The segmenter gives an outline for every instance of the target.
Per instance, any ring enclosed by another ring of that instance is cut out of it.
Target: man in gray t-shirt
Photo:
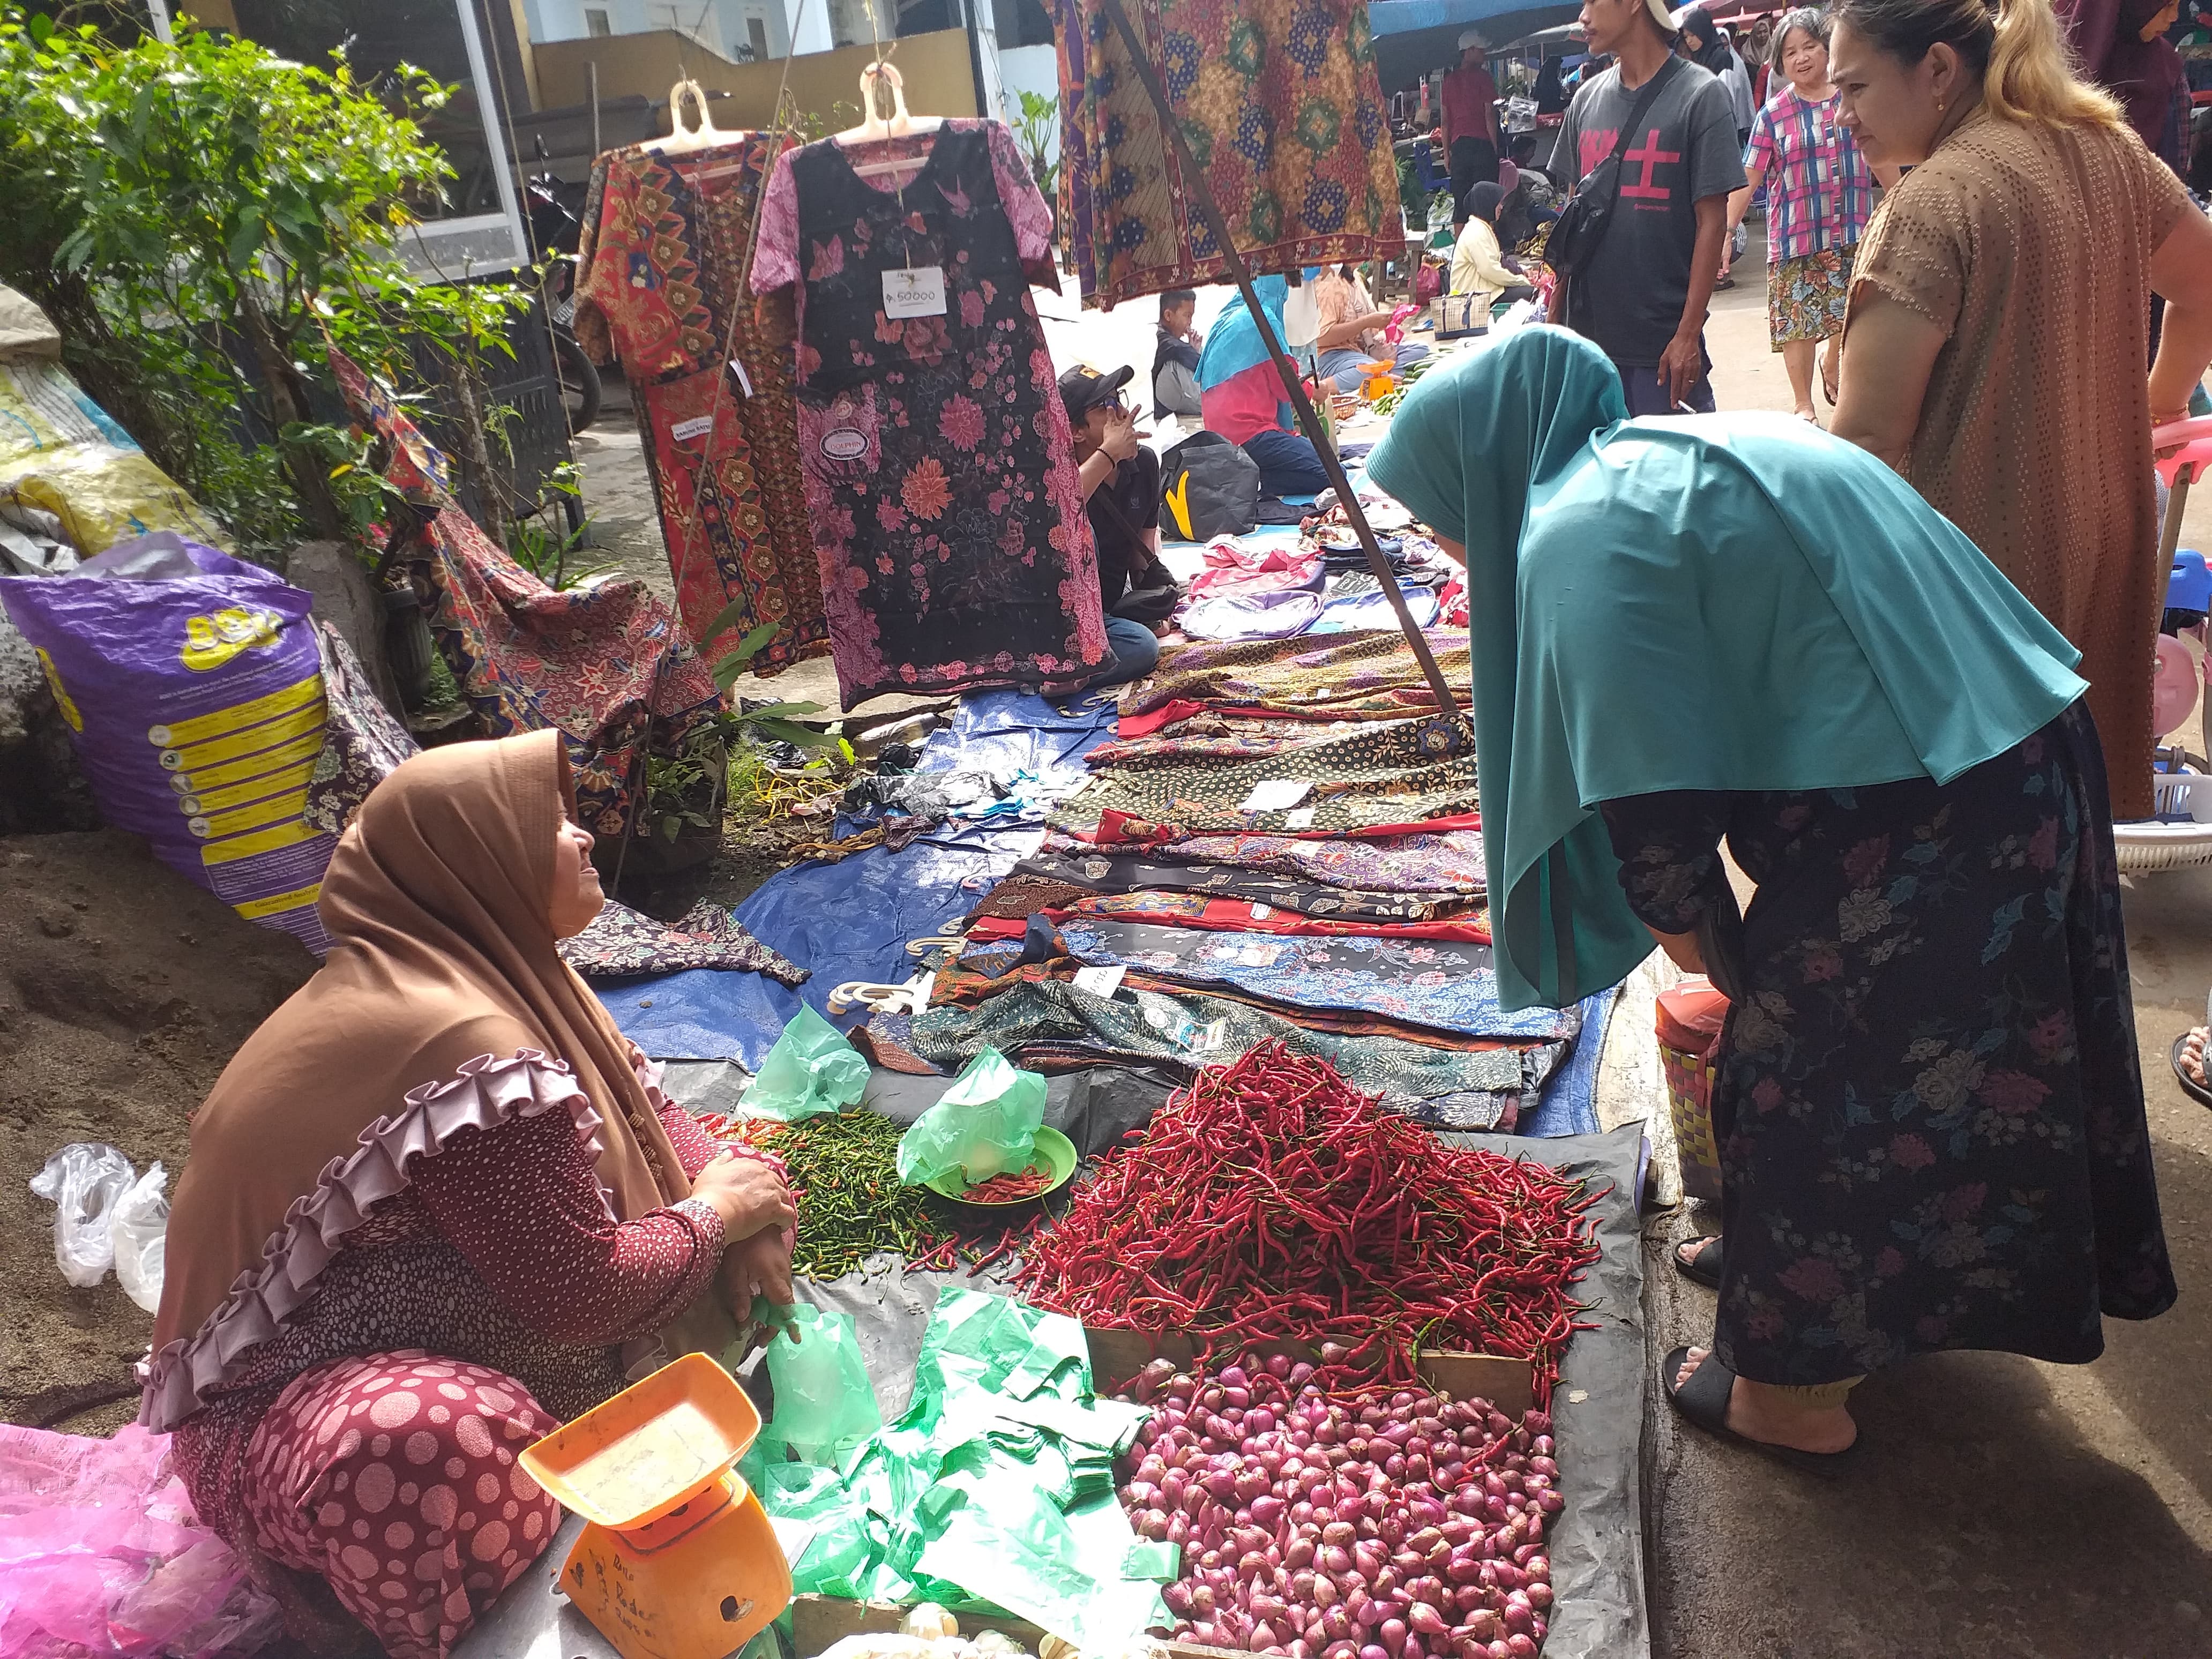
[[[1727,198],[1747,182],[1728,90],[1711,72],[1671,54],[1672,23],[1662,0],[1584,0],[1581,16],[1592,52],[1611,52],[1616,64],[1579,89],[1565,115],[1548,172],[1559,181],[1578,181],[1609,156],[1640,93],[1655,74],[1665,78],[1622,153],[1620,191],[1603,240],[1588,268],[1568,284],[1565,323],[1601,346],[1620,369],[1632,415],[1672,413],[1682,404],[1702,411],[1714,408],[1702,331],[1725,242]]]

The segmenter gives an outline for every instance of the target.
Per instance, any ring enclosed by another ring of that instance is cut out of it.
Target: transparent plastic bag
[[[116,1275],[124,1291],[142,1310],[157,1312],[164,1279],[166,1234],[170,1206],[165,1193],[167,1176],[163,1165],[157,1160],[114,1201],[110,1213],[109,1233]]]
[[[29,1184],[31,1192],[58,1205],[54,1224],[56,1259],[67,1282],[82,1289],[98,1285],[115,1261],[111,1231],[111,1212],[115,1203],[133,1183],[135,1171],[129,1159],[114,1146],[96,1143],[70,1143],[57,1151]]]
[[[876,1433],[883,1426],[879,1412],[851,1316],[802,1304],[775,1312],[776,1332],[767,1346],[765,1360],[775,1390],[775,1411],[763,1437],[790,1449],[802,1462],[834,1465],[848,1449]]]
[[[145,1659],[250,1654],[272,1642],[282,1630],[276,1604],[246,1580],[244,1563],[221,1539],[198,1525],[183,1488],[168,1469],[168,1437],[130,1425],[106,1441],[0,1424],[0,1659]]]
[[[739,1100],[739,1110],[748,1115],[791,1122],[828,1110],[837,1110],[860,1101],[869,1078],[868,1064],[835,1026],[809,1005],[802,1005],[775,1042]]]

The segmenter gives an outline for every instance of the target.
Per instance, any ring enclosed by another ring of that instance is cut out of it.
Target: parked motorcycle
[[[592,426],[599,413],[604,392],[599,372],[574,336],[576,258],[580,240],[580,219],[561,196],[561,182],[545,165],[547,155],[542,133],[536,139],[535,152],[541,171],[526,178],[527,222],[533,258],[542,264],[541,290],[551,325],[557,373],[571,437]]]

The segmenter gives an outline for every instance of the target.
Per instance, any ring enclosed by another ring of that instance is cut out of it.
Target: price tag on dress
[[[882,273],[884,316],[890,319],[945,315],[947,310],[944,270],[941,266],[885,269]]]

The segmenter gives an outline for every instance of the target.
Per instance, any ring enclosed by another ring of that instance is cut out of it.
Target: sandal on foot
[[[1768,1455],[1800,1469],[1825,1474],[1834,1474],[1857,1448],[1857,1442],[1837,1453],[1816,1453],[1750,1438],[1729,1428],[1726,1421],[1735,1374],[1710,1352],[1685,1383],[1677,1389],[1674,1380],[1690,1352],[1686,1345],[1673,1350],[1665,1358],[1662,1382],[1669,1401],[1686,1420],[1716,1436]]]
[[[1697,1242],[1699,1249],[1686,1258],[1678,1246],[1671,1253],[1678,1271],[1694,1282],[1716,1291],[1719,1288],[1723,1255],[1722,1238],[1718,1236],[1710,1236]]]
[[[2183,1067],[2183,1050],[2189,1034],[2185,1032],[2175,1040],[2170,1050],[2170,1063],[2175,1077],[2185,1091],[2202,1104],[2212,1108],[2212,1088],[2191,1078]]]

